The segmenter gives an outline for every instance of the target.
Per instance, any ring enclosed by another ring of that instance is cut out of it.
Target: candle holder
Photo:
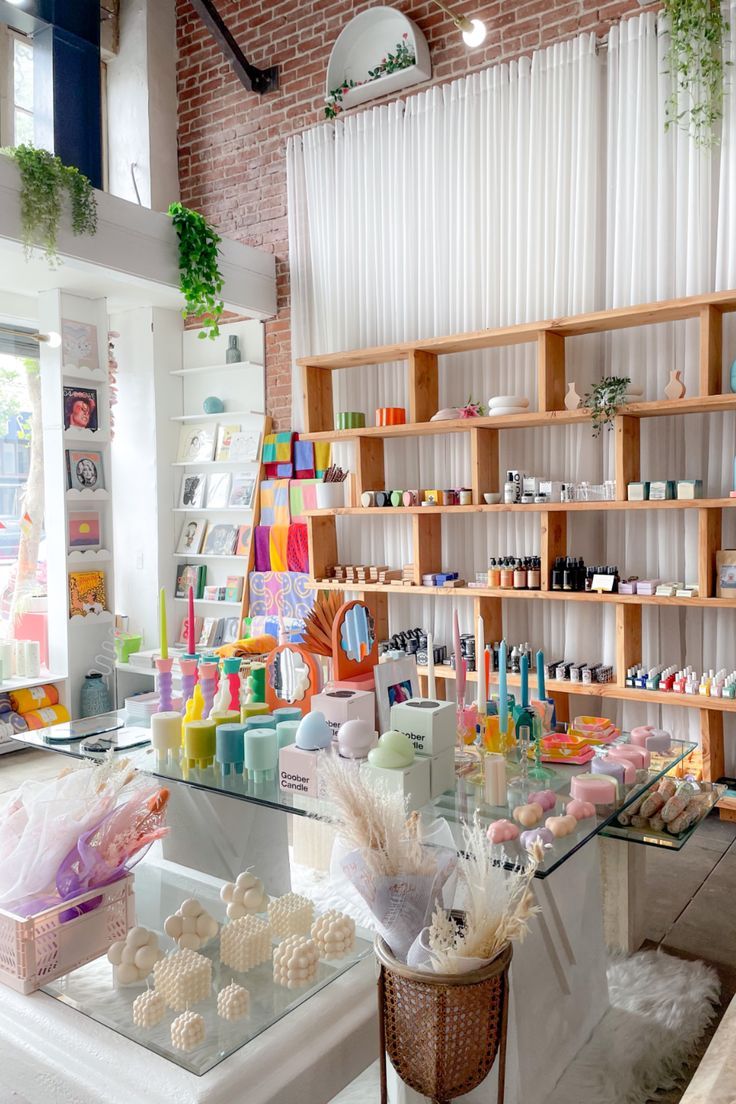
[[[208,717],[211,711],[213,704],[216,686],[217,664],[210,662],[200,661],[198,669],[199,675],[199,685],[201,688],[204,702],[203,711],[203,717]]]
[[[240,707],[240,692],[241,688],[240,667],[241,663],[240,658],[236,657],[223,659],[223,674],[227,679],[228,688],[230,695],[229,709],[239,711]]]
[[[457,726],[457,746],[461,747],[473,744],[476,738],[476,727],[478,723],[478,717],[477,706],[474,704],[470,706],[458,706],[456,718]]]
[[[156,658],[155,663],[157,671],[157,676],[156,683],[159,699],[157,712],[171,712],[173,709],[172,694],[172,671],[173,659]]]
[[[198,656],[185,656],[179,660],[182,678],[181,682],[182,688],[182,701],[185,709],[186,704],[193,695],[195,686],[197,682],[197,676]]]

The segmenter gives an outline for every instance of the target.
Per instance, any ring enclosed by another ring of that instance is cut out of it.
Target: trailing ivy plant
[[[402,35],[402,41],[397,44],[393,53],[389,52],[374,69],[368,69],[368,76],[366,80],[357,82],[352,79],[346,78],[340,86],[330,91],[326,98],[325,115],[326,119],[334,119],[340,113],[344,96],[349,90],[361,84],[369,83],[385,75],[410,67],[416,63],[416,57],[408,41],[408,32]]]
[[[221,294],[224,282],[218,263],[220,237],[202,215],[177,202],[171,204],[168,210],[178,236],[179,252],[180,287],[186,302],[183,314],[185,318],[205,316],[199,338],[216,338],[219,334],[219,322],[224,306]]]
[[[612,430],[614,423],[614,418],[619,408],[625,403],[626,391],[631,382],[629,377],[604,377],[584,398],[582,406],[590,410],[593,427],[593,436],[598,438],[604,425]]]
[[[708,147],[718,143],[717,127],[723,112],[724,80],[723,42],[729,26],[724,18],[719,0],[664,0],[664,9],[668,17],[670,34],[666,71],[671,78],[672,90],[666,104],[665,129],[675,125],[687,130],[697,145]]]
[[[52,266],[58,263],[58,232],[64,194],[68,195],[71,205],[71,223],[74,234],[95,234],[97,225],[97,207],[95,193],[90,180],[75,167],[66,165],[57,157],[45,150],[28,145],[19,145],[2,151],[15,160],[19,169],[21,180],[20,209],[22,238],[26,257],[30,256],[34,246],[42,248]]]

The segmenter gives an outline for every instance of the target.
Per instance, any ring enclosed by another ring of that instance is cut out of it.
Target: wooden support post
[[[314,432],[329,431],[334,428],[334,417],[332,383],[332,374],[330,370],[302,364],[301,369],[305,432]]]
[[[415,585],[420,586],[423,574],[438,573],[442,568],[442,540],[441,515],[437,514],[432,515],[412,514],[413,563],[413,577]]]
[[[716,592],[716,554],[722,545],[722,512],[720,508],[698,509],[698,584],[700,597],[714,597]]]
[[[627,669],[641,662],[642,656],[642,607],[632,604],[616,605],[616,679],[619,686],[624,686]]]
[[[408,356],[408,380],[409,422],[428,422],[439,409],[438,386],[438,358],[436,354],[418,350],[410,350]]]
[[[567,514],[560,511],[541,511],[540,515],[541,537],[541,590],[546,591],[551,589],[551,574],[555,558],[567,556]]]
[[[616,498],[622,501],[627,499],[627,488],[629,482],[637,482],[640,478],[640,419],[636,417],[623,415],[615,415],[615,470]]]
[[[560,334],[543,330],[538,337],[538,411],[564,410],[565,383],[566,379],[565,362],[565,338]]]
[[[723,318],[722,311],[717,307],[708,304],[700,309],[700,347],[699,392],[701,396],[718,394],[722,392],[723,357],[722,350],[722,326]]]
[[[360,497],[365,490],[383,490],[385,486],[384,451],[384,444],[383,439],[375,437],[358,437],[355,444],[356,472],[356,489],[357,505],[360,505]]]
[[[480,505],[484,504],[483,493],[488,492],[497,492],[501,490],[499,478],[499,430],[484,428],[471,428],[470,433],[471,461],[471,484],[474,505]]]
[[[725,775],[724,737],[723,728],[723,712],[701,708],[699,712],[700,716],[701,742],[703,765],[703,779],[712,782]]]
[[[338,562],[336,527],[336,516],[332,514],[321,516],[312,516],[307,518],[308,532],[308,545],[310,572],[311,577],[315,580],[320,581],[328,577],[331,570]]]

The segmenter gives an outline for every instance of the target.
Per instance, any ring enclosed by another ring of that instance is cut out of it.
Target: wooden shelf
[[[511,505],[501,503],[493,505],[390,507],[344,507],[329,509],[304,511],[304,516],[317,518],[334,515],[360,516],[365,517],[394,515],[398,516],[425,515],[437,515],[450,516],[468,514],[513,512],[518,513],[577,512],[604,511],[706,509],[736,508],[736,498],[712,499],[645,501],[611,500],[606,501],[527,504]]]
[[[519,429],[590,424],[590,414],[586,409],[571,410],[531,411],[513,415],[408,423],[402,425],[376,426],[345,430],[326,430],[319,432],[300,434],[300,439],[315,441],[326,440],[352,441],[362,437],[388,439],[461,433],[466,433],[473,429]],[[638,418],[670,417],[692,414],[736,411],[736,394],[687,397],[680,400],[663,400],[629,403],[620,408],[622,414]]]
[[[430,596],[543,601],[574,601],[592,604],[683,607],[736,609],[736,599],[703,598],[699,597],[685,598],[658,596],[614,594],[598,594],[586,592],[498,589],[479,587],[465,587],[393,586],[389,584],[367,583],[344,583],[330,580],[321,582],[310,580],[310,589],[355,592],[384,593],[390,596],[395,594],[413,597],[425,597]]]

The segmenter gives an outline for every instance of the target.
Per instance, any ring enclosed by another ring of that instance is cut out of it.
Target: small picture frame
[[[185,463],[208,462],[213,460],[216,427],[207,423],[192,423],[181,428],[178,455],[178,462]]]
[[[736,550],[726,550],[716,552],[716,598],[736,598]]]
[[[70,511],[68,517],[68,544],[70,552],[78,551],[97,550],[101,549],[101,536],[100,515],[96,512],[80,512]]]
[[[207,523],[205,519],[188,519],[183,525],[176,550],[176,554],[181,555],[197,555],[200,553],[206,529]]]
[[[102,452],[95,450],[66,450],[67,480],[69,489],[81,491],[96,491],[105,489],[105,478]]]
[[[96,389],[77,386],[64,386],[63,391],[64,425],[65,430],[88,430],[95,433],[98,429],[98,401]]]
[[[255,474],[251,473],[233,473],[229,498],[229,506],[248,510],[252,508],[255,489]]]
[[[390,715],[392,705],[419,696],[419,686],[416,659],[408,656],[397,660],[388,660],[375,666],[374,671],[376,700],[380,731],[385,732],[391,728]]]
[[[188,473],[183,476],[181,485],[179,506],[182,508],[193,509],[202,509],[204,505],[204,501],[206,481],[206,476],[202,473]]]

